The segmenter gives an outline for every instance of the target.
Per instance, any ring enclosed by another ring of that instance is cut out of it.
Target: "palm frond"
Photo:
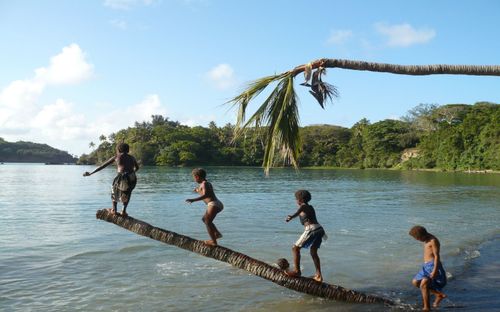
[[[238,112],[237,119],[236,128],[238,128],[244,123],[245,119],[246,110],[248,105],[250,101],[259,95],[269,84],[282,78],[284,74],[277,75],[267,76],[251,82],[244,92],[243,92],[227,102],[228,103],[232,103],[233,107],[238,105]]]
[[[267,174],[273,165],[276,158],[276,152],[280,153],[285,163],[290,164],[297,168],[298,166],[297,160],[299,155],[300,142],[299,129],[298,99],[293,86],[293,75],[289,73],[279,76],[280,80],[276,86],[266,99],[250,118],[245,123],[240,118],[235,131],[235,137],[238,137],[250,127],[254,127],[257,133],[263,128],[266,144],[264,150],[264,159],[262,164]],[[240,109],[247,103],[248,96],[242,97],[243,101],[240,101]],[[256,92],[250,93],[254,96]]]
[[[287,79],[283,80],[283,88],[280,95],[279,100],[276,104],[273,116],[274,117],[270,122],[269,136],[275,139],[270,140],[273,146],[270,146],[269,151],[273,151],[279,149],[283,159],[297,168],[298,166],[297,160],[298,158],[300,147],[299,123],[298,104],[298,99],[294,90],[293,79],[290,75]],[[267,172],[272,165],[273,158],[265,158],[264,164]]]

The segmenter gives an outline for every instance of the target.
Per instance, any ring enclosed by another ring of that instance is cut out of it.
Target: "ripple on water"
[[[98,250],[96,251],[87,251],[75,254],[64,259],[63,258],[63,263],[66,262],[74,260],[86,259],[90,259],[103,255],[108,254],[112,251]]]
[[[119,252],[121,254],[132,254],[148,250],[157,247],[153,245],[136,245],[134,246],[128,246],[120,249]]]

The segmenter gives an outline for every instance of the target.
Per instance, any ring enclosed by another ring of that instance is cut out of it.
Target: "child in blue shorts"
[[[301,276],[300,263],[300,248],[310,248],[310,253],[316,269],[315,275],[313,279],[319,282],[323,281],[321,270],[320,261],[317,251],[321,244],[323,239],[326,239],[326,235],[322,226],[317,221],[315,210],[309,203],[311,196],[310,192],[306,190],[298,190],[295,194],[296,201],[299,208],[293,215],[289,215],[285,218],[287,223],[294,218],[299,216],[301,224],[304,225],[304,231],[292,248],[292,252],[294,256],[294,265],[295,267],[293,271],[287,271],[286,273],[291,276]]]
[[[424,263],[422,267],[412,280],[412,283],[415,287],[420,288],[423,302],[423,311],[430,311],[430,293],[434,294],[436,298],[433,304],[433,308],[437,308],[440,302],[447,297],[441,290],[445,287],[447,280],[446,273],[441,262],[440,255],[440,242],[435,236],[427,232],[425,228],[421,226],[415,226],[410,230],[409,234],[417,240],[423,242]]]

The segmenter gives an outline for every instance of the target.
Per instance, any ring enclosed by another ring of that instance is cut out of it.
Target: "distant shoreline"
[[[378,170],[401,171],[421,171],[426,172],[449,173],[458,173],[481,174],[500,174],[500,170],[493,170],[489,169],[481,170],[449,170],[437,168],[408,169],[396,168],[360,168],[344,167],[322,166],[309,166],[305,167],[300,167],[299,170],[303,169],[308,170]],[[94,166],[97,164],[87,164],[65,163],[55,163],[33,162],[12,162],[9,161],[5,162],[0,162],[0,164],[33,164],[56,165],[75,165],[90,166]],[[195,165],[193,166],[185,166],[188,167],[196,167],[201,166],[212,167],[249,168],[263,168],[256,166],[243,166],[239,165],[235,166],[225,165],[226,166],[214,165]],[[277,169],[287,169],[284,167],[275,167],[270,170]],[[170,166],[146,166],[149,167],[168,167]],[[172,168],[183,168],[181,167],[170,167]]]
[[[500,174],[500,170],[493,170],[489,169],[483,170],[449,170],[437,168],[431,168],[413,169],[391,168],[357,168],[341,167],[319,166],[315,166],[313,167],[302,167],[299,169],[307,169],[312,170],[325,169],[348,170],[378,170],[401,171],[423,171],[427,172],[450,173],[460,173],[481,174]]]

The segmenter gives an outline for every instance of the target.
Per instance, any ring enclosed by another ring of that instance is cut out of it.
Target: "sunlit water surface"
[[[423,261],[421,244],[406,234],[413,225],[422,224],[441,241],[443,262],[451,277],[445,291],[450,295],[441,306],[462,311],[498,311],[500,307],[500,229],[500,175],[369,170],[273,170],[267,178],[260,168],[220,168],[208,168],[208,177],[226,208],[214,221],[224,235],[221,245],[270,263],[281,257],[291,258],[291,246],[302,231],[299,221],[284,223],[285,216],[295,211],[294,191],[303,188],[311,191],[318,218],[330,237],[319,250],[325,282],[388,297],[415,309],[420,302],[419,291],[409,283]],[[115,173],[111,167],[85,179],[81,174],[93,167],[32,164],[2,164],[0,168],[0,310],[5,311],[181,311],[375,311],[399,310],[378,305],[345,304],[316,298],[286,289],[224,263],[136,235],[112,224],[94,219],[96,210],[110,206],[109,189]],[[195,185],[187,168],[178,169],[150,167],[141,169],[129,209],[131,215],[153,225],[199,239],[208,239],[201,218],[206,206],[199,202],[191,205],[185,203]],[[312,275],[315,269],[306,249],[302,258],[303,274]]]

